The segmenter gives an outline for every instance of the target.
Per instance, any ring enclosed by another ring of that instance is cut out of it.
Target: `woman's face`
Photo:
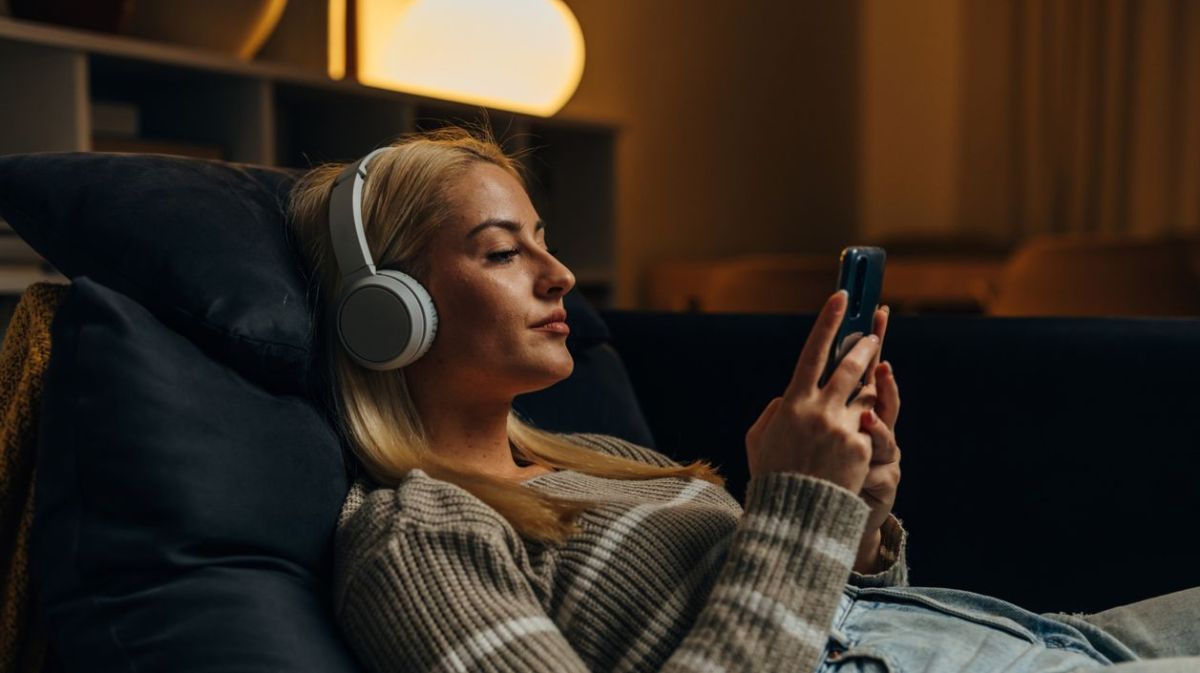
[[[574,363],[566,347],[566,331],[532,328],[563,309],[563,297],[576,283],[570,270],[546,251],[546,233],[527,194],[517,180],[502,169],[490,163],[476,163],[450,187],[453,216],[435,235],[429,247],[429,274],[425,284],[432,297],[439,316],[438,332],[429,351],[408,369],[416,376],[434,375],[444,383],[475,393],[511,396],[547,387],[571,375]]]

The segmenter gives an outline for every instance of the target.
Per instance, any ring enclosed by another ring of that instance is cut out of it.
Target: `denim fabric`
[[[1200,671],[1200,641],[1200,586],[1158,596],[1092,614],[1045,613],[1044,616],[1060,620],[1079,627],[1082,632],[1089,628],[1099,628],[1117,638],[1142,658],[1170,658],[1193,657],[1191,672]]]
[[[818,673],[905,673],[916,671],[927,673],[1060,673],[1089,670],[1137,658],[1132,651],[1098,627],[1090,626],[1087,634],[1070,624],[1034,613],[1002,600],[970,592],[944,588],[914,587],[861,588],[847,585],[840,602],[822,664],[817,668]]]

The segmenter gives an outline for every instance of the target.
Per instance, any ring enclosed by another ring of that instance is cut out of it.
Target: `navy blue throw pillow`
[[[37,447],[36,498],[30,567],[36,609],[59,659],[70,671],[238,671],[345,672],[361,670],[339,637],[329,604],[332,534],[349,482],[338,439],[324,414],[305,396],[273,394],[208,355],[137,302],[86,277],[78,277],[69,290],[52,323],[53,351],[46,376]]]
[[[313,323],[303,264],[287,237],[283,206],[297,173],[289,170],[166,155],[69,152],[53,152],[0,156],[0,214],[26,242],[66,277],[87,276],[142,303],[166,323],[270,389],[296,391],[310,384]]]

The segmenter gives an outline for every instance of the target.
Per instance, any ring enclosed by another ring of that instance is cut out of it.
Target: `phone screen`
[[[826,366],[819,383],[823,387],[846,354],[850,351],[858,340],[871,333],[875,313],[881,293],[886,253],[882,247],[846,247],[841,253],[837,289],[845,289],[849,297],[848,307],[828,356]],[[865,386],[866,376],[865,372],[859,387]]]

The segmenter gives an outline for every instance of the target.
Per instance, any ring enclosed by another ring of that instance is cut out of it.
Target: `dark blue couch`
[[[961,588],[997,596],[1036,611],[1093,611],[1200,584],[1195,553],[1195,516],[1200,495],[1200,366],[1200,319],[1038,319],[895,316],[883,347],[900,383],[902,406],[896,431],[903,454],[901,490],[894,510],[910,531],[909,558],[912,584]],[[669,314],[613,311],[603,314],[659,449],[677,459],[708,458],[721,464],[731,491],[741,498],[747,477],[743,435],[770,399],[785,388],[812,321],[811,316]]]
[[[314,288],[290,241],[281,209],[296,175],[293,171],[153,155],[46,153],[0,157],[0,216],[74,283],[56,317],[38,435],[37,502],[29,555],[35,607],[65,671],[357,671],[357,663],[339,636],[328,602],[333,527],[354,470],[327,419]],[[895,317],[885,347],[901,385],[903,404],[898,430],[905,471],[896,511],[911,531],[912,582],[977,590],[1038,610],[1094,610],[1198,584],[1190,535],[1199,448],[1192,421],[1199,400],[1191,347],[1200,341],[1200,320],[1037,320]],[[804,316],[664,314],[593,310],[573,292],[566,299],[576,374],[554,387],[518,398],[515,406],[540,426],[553,430],[607,432],[654,447],[680,460],[706,458],[720,465],[737,497],[745,490],[744,433],[767,402],[785,387],[812,320]]]

